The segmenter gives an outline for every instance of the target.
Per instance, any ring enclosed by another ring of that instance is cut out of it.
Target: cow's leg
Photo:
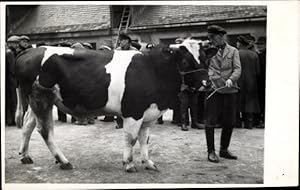
[[[24,164],[32,164],[33,162],[28,153],[29,147],[29,143],[31,135],[36,124],[36,118],[33,112],[29,106],[28,109],[25,115],[24,120],[24,125],[22,129],[22,136],[21,143],[19,151],[19,154],[21,158],[21,162]]]
[[[140,128],[141,128],[142,120],[144,119],[136,120],[132,119],[134,118],[124,118],[123,122],[124,134],[125,145],[124,149],[123,160],[123,165],[125,166],[125,170],[128,172],[135,172],[137,171],[134,165],[133,160],[133,147],[135,144],[137,140]]]
[[[54,141],[54,125],[52,111],[54,103],[54,99],[55,97],[52,90],[45,90],[37,86],[33,86],[35,87],[33,90],[32,94],[29,99],[29,102],[32,109],[36,116],[36,119],[38,131],[41,135],[44,140],[50,151],[56,159],[57,163],[59,163],[61,169],[70,169],[74,168],[72,166],[63,154]]]
[[[21,128],[23,124],[23,102],[21,93],[21,89],[20,88],[16,88],[17,98],[17,107],[15,117],[16,126],[19,128]]]
[[[41,135],[49,149],[52,154],[55,158],[56,159],[56,163],[58,163],[60,164],[60,168],[63,169],[68,170],[73,168],[73,167],[69,162],[60,149],[59,149],[54,140],[54,125],[52,113],[52,108],[51,110],[47,110],[47,112],[45,112],[43,116],[39,115],[38,117],[37,115],[37,127],[38,131]]]
[[[158,169],[152,160],[149,159],[148,151],[149,137],[149,127],[154,123],[152,122],[150,123],[144,123],[141,128],[139,132],[138,139],[141,149],[141,156],[142,164],[144,164],[146,169],[157,171],[158,171]]]

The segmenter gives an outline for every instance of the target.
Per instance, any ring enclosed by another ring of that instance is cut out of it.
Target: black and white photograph
[[[271,4],[263,1],[241,2],[224,2],[168,1],[154,2],[148,1],[58,2],[1,2],[1,125],[2,189],[52,189],[81,189],[145,188],[224,187],[298,186],[298,179],[299,127],[299,46],[300,42],[298,22],[287,19],[292,17],[299,21],[299,2]],[[288,30],[290,26],[295,26],[295,31]]]

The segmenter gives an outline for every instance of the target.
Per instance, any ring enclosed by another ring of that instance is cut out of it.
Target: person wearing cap
[[[234,155],[228,150],[234,125],[236,121],[237,103],[237,95],[238,89],[237,82],[241,74],[241,64],[238,50],[225,42],[225,34],[227,33],[225,29],[216,25],[212,25],[207,27],[208,38],[212,45],[220,49],[218,51],[208,62],[209,66],[208,70],[209,80],[211,80],[213,92],[208,92],[205,104],[205,131],[207,144],[208,160],[215,163],[219,162],[219,159],[215,152],[214,137],[214,129],[217,124],[220,124],[222,128],[221,135],[219,156],[228,159],[237,159],[237,156]]]
[[[259,128],[264,128],[264,124],[265,106],[265,90],[266,72],[266,37],[262,36],[257,39],[256,43],[255,43],[259,59],[260,73],[258,81],[258,86],[259,100],[261,111],[260,115],[259,116],[260,120],[260,124],[256,126]]]
[[[241,77],[238,82],[240,87],[240,110],[242,114],[242,120],[244,123],[244,128],[251,129],[257,124],[255,116],[260,112],[259,102],[258,95],[258,78],[260,74],[259,59],[257,53],[249,49],[249,45],[251,45],[247,37],[243,36],[239,36],[237,39],[237,48],[239,49],[239,53],[242,69]]]
[[[90,43],[84,42],[86,43],[82,43],[83,47],[86,49],[93,49],[92,45]]]
[[[18,48],[17,50],[18,54],[23,51],[29,48],[33,48],[32,47],[29,42],[30,40],[31,39],[27,36],[23,35],[18,39],[20,39]]]
[[[118,48],[115,49],[117,50],[137,50],[137,48],[133,47],[132,44],[132,39],[126,34],[123,33],[119,35],[119,42],[120,44]]]
[[[7,126],[11,126],[15,125],[15,115],[17,103],[17,97],[16,93],[17,83],[15,76],[15,61],[17,53],[17,49],[19,42],[19,37],[17,36],[12,36],[7,39],[6,48],[6,57],[5,61],[6,67],[6,72],[5,89],[6,87],[5,93],[6,91],[5,100],[6,104],[5,109],[5,119]]]
[[[256,38],[254,36],[250,35],[245,37],[247,38],[247,40],[249,44],[247,48],[255,52],[256,52],[255,44]]]

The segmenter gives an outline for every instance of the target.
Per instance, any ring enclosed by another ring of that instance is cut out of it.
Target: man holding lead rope
[[[221,124],[222,128],[220,144],[220,149],[219,156],[228,159],[236,159],[238,158],[228,151],[232,133],[236,120],[237,105],[238,101],[237,96],[238,89],[237,82],[241,74],[241,64],[238,50],[225,42],[225,35],[227,32],[221,27],[216,25],[212,25],[207,27],[209,41],[219,49],[216,55],[209,60],[209,67],[208,72],[210,81],[212,82],[212,86],[214,91],[209,93],[206,99],[205,106],[205,117],[206,115],[205,129],[208,153],[208,160],[211,162],[218,163],[219,159],[215,152],[214,139],[214,128],[217,124]]]

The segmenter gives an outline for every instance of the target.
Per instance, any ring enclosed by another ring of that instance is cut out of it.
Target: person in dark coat
[[[212,84],[213,92],[208,92],[205,104],[205,130],[208,155],[208,160],[211,162],[218,163],[219,159],[215,152],[214,139],[214,129],[216,124],[220,124],[222,128],[221,135],[219,156],[228,159],[237,159],[237,156],[234,155],[228,150],[231,139],[232,132],[236,122],[237,102],[237,95],[238,89],[237,82],[241,74],[241,65],[238,50],[225,42],[225,34],[227,33],[224,28],[216,25],[212,25],[207,27],[209,41],[216,47],[219,48],[218,52],[209,61],[209,65],[208,69],[209,79]]]
[[[17,53],[16,51],[18,47],[19,40],[20,40],[18,36],[12,36],[7,39],[6,55],[6,61],[5,59],[6,67],[6,78],[5,82],[6,92],[6,97],[5,95],[6,103],[5,110],[6,115],[5,119],[6,123],[8,126],[12,126],[16,124],[15,121],[15,115],[17,103],[17,93],[16,95],[17,82],[15,76],[15,61]]]
[[[259,61],[257,53],[249,49],[249,42],[245,36],[239,36],[237,39],[237,47],[239,50],[240,59],[242,68],[241,76],[239,80],[240,90],[240,107],[242,115],[242,120],[244,123],[245,128],[252,129],[255,123],[255,114],[260,113],[259,101],[258,96],[258,79],[260,72]]]
[[[259,74],[258,84],[259,102],[261,110],[260,117],[261,124],[256,127],[263,128],[264,128],[264,124],[265,106],[265,91],[266,73],[266,38],[264,37],[259,37],[257,40],[256,45],[258,53],[259,60],[260,76]]]

